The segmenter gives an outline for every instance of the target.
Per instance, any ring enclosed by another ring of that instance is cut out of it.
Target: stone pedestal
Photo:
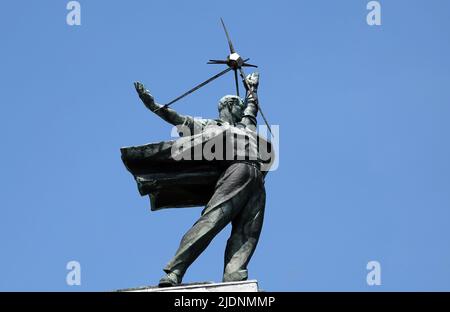
[[[249,280],[247,281],[229,282],[219,283],[209,282],[201,283],[183,284],[179,286],[171,287],[165,287],[161,288],[153,286],[147,286],[136,288],[117,290],[120,292],[259,292],[257,280]]]

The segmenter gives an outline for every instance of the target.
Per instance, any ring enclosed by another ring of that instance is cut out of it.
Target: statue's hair
[[[219,104],[218,107],[219,111],[227,107],[230,107],[230,105],[237,105],[244,109],[245,107],[244,101],[239,96],[233,95],[226,95],[219,100]]]

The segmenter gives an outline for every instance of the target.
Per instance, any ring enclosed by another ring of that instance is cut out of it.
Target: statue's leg
[[[164,269],[165,273],[174,272],[181,277],[182,277],[187,269],[206,248],[215,236],[231,221],[229,214],[224,214],[220,205],[208,210],[208,212],[202,215],[199,219],[183,237],[180,243],[178,250],[173,258]]]
[[[206,248],[212,240],[226,225],[230,223],[246,204],[251,193],[252,183],[245,183],[249,177],[249,165],[237,165],[227,171],[219,182],[213,197],[203,211],[201,217],[183,237],[179,247],[175,255],[163,270],[167,273],[174,272],[181,278],[187,269]],[[222,203],[219,199],[224,197],[224,194],[231,193],[230,186],[233,190],[237,187],[233,184],[238,184],[242,186],[237,194]]]
[[[232,223],[232,232],[228,240],[225,255],[223,282],[247,280],[248,276],[247,266],[256,248],[262,228],[265,205],[265,190],[263,184],[255,190],[244,209],[235,217]]]

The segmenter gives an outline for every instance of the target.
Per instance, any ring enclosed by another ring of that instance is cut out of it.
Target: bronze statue
[[[265,203],[265,194],[264,180],[267,170],[262,171],[261,166],[274,160],[261,157],[259,150],[261,142],[269,144],[256,133],[257,115],[259,108],[257,93],[259,82],[259,74],[255,72],[245,78],[241,67],[246,63],[235,52],[227,33],[231,53],[227,61],[230,68],[240,72],[247,93],[244,100],[234,95],[224,96],[219,102],[219,119],[196,119],[177,112],[168,106],[193,90],[165,105],[157,104],[152,96],[142,83],[135,82],[135,88],[140,98],[147,108],[172,125],[178,126],[181,138],[177,140],[121,149],[123,162],[135,178],[141,195],[150,195],[152,210],[173,207],[187,207],[205,205],[200,217],[182,239],[179,248],[164,269],[166,274],[159,282],[160,287],[174,286],[181,283],[183,276],[188,268],[205,249],[216,235],[228,224],[232,223],[232,231],[226,247],[223,282],[246,280],[248,276],[247,267],[257,245],[263,222]],[[174,154],[174,146],[181,141],[188,144],[189,153],[198,146],[202,147],[215,139],[219,138],[219,134],[225,134],[225,141],[233,143],[226,145],[225,154],[229,155],[231,149],[233,158],[221,157],[214,159],[178,159]],[[247,140],[242,144],[235,144],[236,134],[245,134]],[[258,144],[251,144],[256,139]],[[254,154],[258,157],[248,157]],[[244,154],[244,157],[235,156]]]

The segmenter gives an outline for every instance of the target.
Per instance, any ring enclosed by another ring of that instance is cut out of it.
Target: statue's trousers
[[[230,221],[232,225],[231,235],[227,242],[225,254],[224,274],[223,281],[247,280],[247,266],[256,247],[262,228],[265,204],[265,198],[264,177],[260,170],[254,165],[243,162],[239,162],[231,165],[222,173],[216,184],[214,194],[202,212],[201,217],[183,237],[175,255],[163,270],[167,272],[175,272],[182,276],[187,269],[209,244],[212,240]]]

